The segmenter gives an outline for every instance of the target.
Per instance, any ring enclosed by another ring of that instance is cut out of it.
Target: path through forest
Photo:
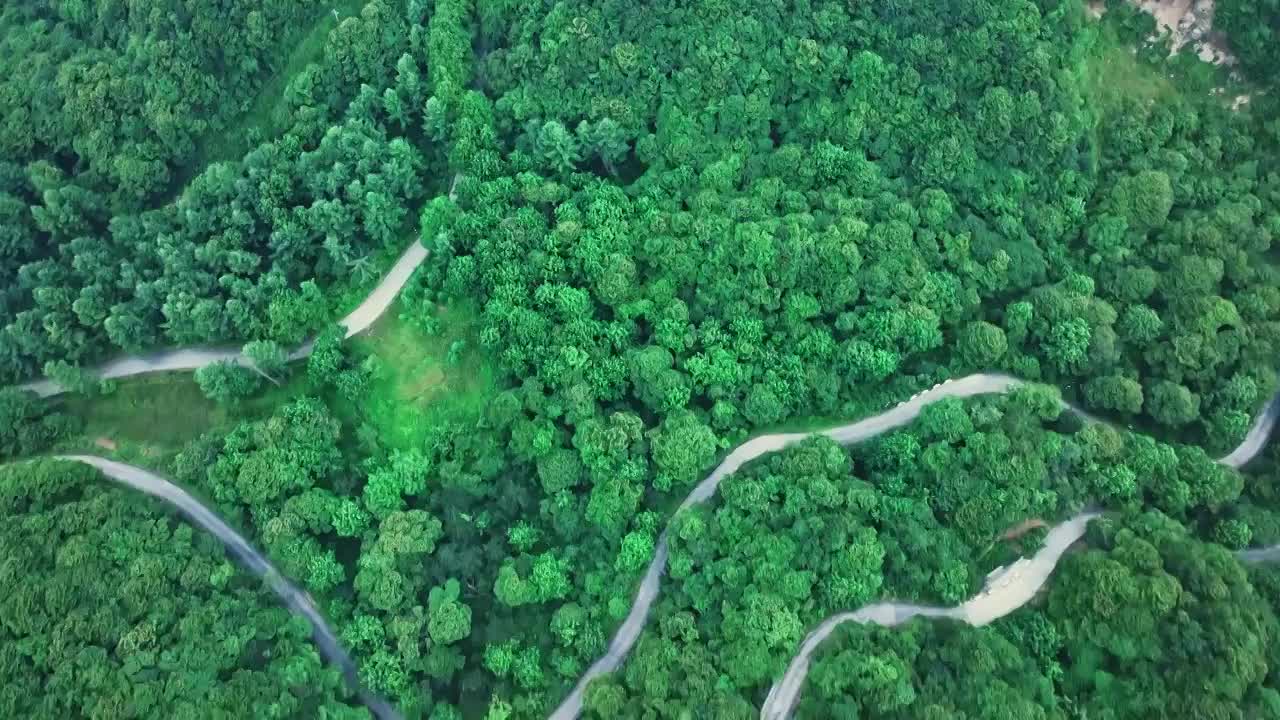
[[[762,712],[776,713],[778,708],[790,708],[803,684],[810,654],[836,625],[849,620],[894,625],[916,615],[952,617],[979,626],[1006,615],[1029,601],[1044,583],[1066,547],[1083,533],[1084,524],[1097,514],[1084,514],[1055,528],[1036,557],[1016,563],[989,582],[988,589],[958,608],[944,609],[907,604],[879,603],[829,618],[808,637],[779,685],[773,689]],[[166,479],[141,468],[90,455],[68,455],[57,458],[91,465],[113,480],[168,502],[205,530],[214,534],[253,572],[266,580],[291,610],[311,621],[322,654],[341,669],[348,682],[359,689],[355,666],[308,596],[283,577],[262,555],[199,500]],[[909,424],[929,405],[940,400],[1006,392],[1025,383],[1006,375],[981,373],[940,384],[874,417],[816,433],[772,434],[751,439],[731,452],[682,502],[680,510],[712,498],[721,480],[754,458],[792,446],[817,433],[843,444],[860,442]],[[618,669],[641,633],[658,592],[668,556],[667,532],[664,528],[628,616],[611,641],[607,653],[593,664],[550,718],[568,720],[580,714],[584,689],[592,679]],[[1263,447],[1267,432],[1274,426],[1280,395],[1267,404],[1243,444],[1220,462],[1237,468],[1252,459]],[[384,700],[361,690],[361,697],[379,719],[399,717]],[[1280,554],[1279,546],[1244,551],[1239,555],[1246,560],[1266,560]]]
[[[216,362],[229,361],[245,367],[253,367],[252,361],[243,355],[239,347],[197,346],[121,357],[89,371],[95,376],[104,380],[157,372],[194,370]],[[429,257],[429,251],[416,237],[384,277],[356,308],[338,322],[347,329],[344,337],[348,339],[367,330],[390,306],[418,267]],[[20,389],[32,391],[43,398],[65,393],[65,388],[46,378],[19,385]],[[290,361],[300,360],[310,355],[314,348],[315,339],[309,339],[288,355]],[[460,175],[454,177],[449,196],[454,201]]]
[[[714,495],[721,480],[735,472],[744,464],[762,455],[784,449],[815,435],[823,435],[843,445],[858,443],[909,424],[930,404],[946,398],[964,398],[985,394],[1005,393],[1026,383],[1011,376],[994,373],[978,373],[939,384],[880,414],[846,425],[814,433],[794,433],[766,435],[750,439],[733,450],[682,502],[677,512],[706,501]],[[594,678],[618,670],[641,633],[659,591],[669,552],[667,528],[659,536],[653,559],[641,583],[630,611],[612,639],[606,652],[581,677],[571,692],[549,718],[553,720],[571,720],[580,714],[586,687]],[[1010,580],[997,597],[989,597],[969,607],[961,620],[981,619],[983,624],[1004,616],[1029,601],[1047,578],[1058,557],[1040,577],[1039,569],[1045,566],[1032,559],[1035,570],[1000,578]],[[1217,462],[1235,468],[1241,467],[1260,451],[1276,422],[1280,399],[1278,392],[1258,415],[1252,428],[1241,445]],[[851,617],[862,611],[869,618],[884,617],[886,613],[908,612],[919,606],[880,603],[845,615]],[[802,685],[793,679],[797,687],[778,696],[771,707],[780,707],[784,698],[788,709]],[[1063,408],[1090,421],[1099,421],[1083,411],[1063,401]],[[1260,549],[1246,552],[1280,554],[1280,549]]]
[[[771,689],[761,709],[761,720],[780,720],[789,716],[806,678],[812,654],[838,626],[846,622],[872,623],[892,628],[917,616],[951,618],[976,626],[982,626],[1010,613],[1030,600],[1047,580],[1065,550],[1083,535],[1089,521],[1100,515],[1095,512],[1084,512],[1052,528],[1045,539],[1043,547],[1029,560],[1021,560],[989,578],[985,589],[963,604],[949,608],[893,603],[880,603],[866,606],[856,611],[840,613],[825,620],[806,637],[781,679]]]
[[[289,581],[259,552],[215,513],[194,497],[168,480],[141,468],[91,455],[63,455],[54,459],[77,462],[92,466],[113,480],[170,504],[204,530],[215,535],[244,566],[264,580],[292,612],[305,618],[311,623],[314,639],[323,657],[339,668],[349,686],[358,693],[365,706],[380,720],[398,720],[401,716],[386,700],[364,689],[360,682],[356,665],[342,647],[334,633],[308,595]]]

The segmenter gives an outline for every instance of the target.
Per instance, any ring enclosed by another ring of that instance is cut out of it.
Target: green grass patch
[[[68,443],[69,447],[130,459],[156,461],[170,456],[204,432],[232,422],[234,418],[231,410],[217,405],[203,395],[189,372],[148,374],[119,380],[113,393],[93,398],[71,395],[60,396],[55,402],[67,413],[79,418],[83,424],[83,434]]]
[[[276,407],[308,391],[304,363],[294,363],[289,379],[281,386],[265,384],[255,396],[230,405],[221,405],[205,397],[190,371],[151,373],[114,380],[115,388],[111,393],[95,397],[66,394],[52,400],[60,410],[80,419],[83,432],[62,444],[62,450],[86,451],[152,467],[160,467],[192,441],[210,431],[226,432],[242,421],[271,415]]]
[[[397,301],[370,331],[349,341],[354,352],[368,355],[373,372],[368,395],[353,403],[325,390],[322,394],[351,432],[363,422],[373,426],[381,440],[393,448],[419,447],[432,427],[449,422],[475,423],[496,387],[497,373],[478,345],[475,316],[466,310],[441,310],[425,324],[401,319],[402,306]],[[117,379],[112,393],[94,397],[65,394],[49,400],[60,410],[80,419],[83,431],[63,444],[62,450],[87,451],[156,466],[206,432],[226,432],[240,422],[269,416],[283,403],[315,391],[306,375],[306,362],[293,363],[288,378],[279,386],[265,383],[255,395],[230,405],[221,405],[203,396],[191,372],[152,373]]]
[[[1104,25],[1100,28],[1099,38],[1086,64],[1085,81],[1093,106],[1105,112],[1114,109],[1125,99],[1137,99],[1149,102],[1161,101],[1175,97],[1179,93],[1171,78],[1139,58],[1132,48],[1123,45],[1108,26]]]
[[[369,395],[360,402],[360,414],[377,430],[379,438],[391,448],[419,447],[431,428],[448,423],[475,423],[489,400],[497,391],[498,373],[479,346],[477,320],[473,312],[464,308],[441,309],[428,322],[412,322],[390,312],[366,334],[355,340],[371,356],[374,370]]]

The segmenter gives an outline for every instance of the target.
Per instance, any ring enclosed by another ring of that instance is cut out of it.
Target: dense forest
[[[1276,636],[1280,629],[1276,568],[1262,566],[1245,570],[1219,546],[1192,538],[1175,521],[1156,512],[1105,521],[1086,538],[1089,550],[1066,557],[1043,604],[1017,613],[985,630],[949,623],[917,622],[891,631],[848,623],[831,642],[810,673],[810,693],[803,697],[796,718],[1064,718],[1079,717],[1142,718],[1154,716],[1244,718],[1274,718],[1278,709]]]
[[[669,552],[664,584],[624,665],[586,688],[584,717],[753,717],[810,629],[829,615],[889,597],[952,606],[980,591],[987,571],[1034,552],[1043,532],[1008,533],[1030,519],[1052,523],[1088,506],[1105,511],[1035,601],[987,628],[921,618],[897,629],[845,624],[817,654],[796,715],[859,718],[1279,718],[1280,571],[1234,552],[1280,542],[1280,447],[1270,446],[1239,472],[1213,460],[1238,446],[1280,388],[1280,274],[1272,245],[1280,231],[1280,131],[1273,92],[1280,7],[1258,0],[1219,0],[1216,27],[1239,60],[1229,69],[1174,55],[1150,16],[1119,0],[1094,17],[1079,0],[699,2],[444,0],[249,3],[238,0],[36,0],[0,9],[0,383],[16,386],[45,374],[70,392],[49,398],[0,389],[3,610],[0,614],[1,715],[20,717],[364,717],[370,710],[316,650],[308,630],[209,537],[164,506],[46,454],[91,449],[162,473],[206,503],[310,595],[359,667],[360,681],[407,718],[546,718],[609,645],[660,545]],[[874,415],[941,381],[976,372],[1003,372],[1029,383],[1010,393],[933,402],[910,424],[848,447],[817,437],[743,465],[705,504],[676,508],[733,447],[759,433],[826,427]],[[93,367],[114,357],[209,344],[243,351],[191,372],[100,380]],[[430,253],[366,338],[335,324],[414,242]]]
[[[193,529],[153,502],[144,503],[123,490],[103,486],[89,469],[47,462],[1,468],[0,576],[7,590],[0,606],[0,663],[6,681],[0,689],[0,713],[7,717],[184,718],[219,717],[360,717],[361,711],[347,696],[338,673],[324,667],[311,643],[308,623],[293,617],[235,567],[216,540]]]

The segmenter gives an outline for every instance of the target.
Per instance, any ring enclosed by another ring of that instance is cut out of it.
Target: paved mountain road
[[[308,595],[289,581],[259,552],[215,513],[190,494],[163,477],[134,466],[91,455],[62,455],[54,459],[83,463],[96,468],[110,479],[170,504],[201,528],[217,537],[246,568],[263,579],[291,611],[307,619],[312,625],[314,639],[323,657],[339,669],[350,687],[358,692],[364,705],[380,720],[398,720],[401,716],[388,702],[363,688],[360,682],[356,665],[342,647],[336,636]]]
[[[196,346],[121,357],[89,371],[101,379],[114,379],[155,372],[194,370],[214,362],[231,361],[245,367],[252,367],[252,362],[241,354],[239,347],[221,346]],[[429,256],[429,251],[416,237],[380,282],[353,311],[338,322],[347,329],[344,338],[350,338],[365,331],[385,313],[415,271]],[[48,378],[21,384],[19,388],[33,391],[42,397],[54,396],[66,390]],[[287,355],[290,361],[300,360],[310,355],[314,347],[314,339],[309,339]],[[458,182],[462,176],[455,175],[448,196],[451,201],[455,201]]]
[[[1025,383],[1004,373],[977,373],[937,385],[886,411],[859,421],[815,433],[794,433],[766,435],[753,438],[736,447],[681,503],[677,512],[710,499],[715,493],[721,480],[755,458],[796,444],[813,435],[824,435],[843,445],[858,443],[907,425],[915,419],[923,408],[944,398],[960,398],[1007,392]],[[665,528],[659,537],[653,558],[642,580],[628,615],[614,635],[604,655],[595,661],[580,678],[571,692],[550,716],[551,720],[571,720],[580,714],[586,686],[595,678],[618,669],[639,637],[660,589],[669,553],[667,533]],[[1034,572],[1027,572],[1014,580],[997,599],[986,599],[968,609],[965,618],[992,620],[1016,609],[1033,597],[1056,562],[1056,555],[1041,579],[1038,573],[1047,566],[1033,559]],[[1280,393],[1260,412],[1244,443],[1218,462],[1238,469],[1261,450],[1275,424],[1280,398]],[[803,681],[803,670],[783,691],[771,690],[772,707],[791,707]],[[882,603],[841,615],[849,619],[861,612],[868,618],[881,617],[890,612],[908,612],[916,606]],[[1090,421],[1098,421],[1084,411],[1064,402],[1064,408]],[[807,668],[807,655],[798,656],[802,667]],[[1022,597],[1014,604],[1005,598]],[[1252,552],[1272,552],[1265,549]]]

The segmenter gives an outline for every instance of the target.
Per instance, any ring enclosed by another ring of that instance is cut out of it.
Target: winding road
[[[843,445],[858,443],[909,424],[930,404],[946,398],[962,398],[1007,392],[1025,383],[1006,374],[980,373],[941,383],[880,414],[852,423],[814,433],[771,434],[752,438],[733,450],[683,501],[676,512],[711,499],[722,480],[753,459],[795,445],[808,437],[821,434]],[[1052,549],[1048,544],[1030,563],[1035,572],[1026,571],[998,592],[980,596],[958,609],[947,610],[883,602],[828,619],[832,629],[841,622],[859,618],[870,622],[893,619],[892,625],[917,614],[944,615],[961,612],[957,619],[981,625],[1008,614],[1030,600],[1044,583],[1061,553],[1040,555]],[[669,552],[667,528],[659,536],[653,558],[642,580],[629,613],[613,637],[604,655],[594,662],[551,716],[550,720],[572,720],[580,715],[585,689],[596,677],[617,671],[639,637],[659,591]],[[770,693],[761,717],[785,717],[795,701],[807,671],[809,656],[831,629],[812,642],[808,638],[782,680]],[[1280,393],[1263,407],[1242,445],[1217,462],[1236,468],[1243,466],[1261,450],[1276,422],[1280,404]],[[1083,515],[1055,528],[1061,538],[1070,537],[1078,529],[1080,534],[1091,515]],[[1250,553],[1280,555],[1280,549],[1269,548],[1241,553],[1242,560]],[[1089,420],[1096,419],[1065,401],[1062,407]]]
[[[760,718],[770,720],[780,720],[788,716],[805,680],[813,653],[839,625],[847,622],[870,623],[892,627],[918,616],[951,618],[979,627],[1005,615],[1029,601],[1046,581],[1069,546],[1083,535],[1090,520],[1100,514],[1095,512],[1085,512],[1052,528],[1046,537],[1042,548],[1029,560],[1023,560],[989,579],[985,589],[965,603],[951,608],[944,608],[895,603],[879,603],[866,606],[856,611],[840,613],[829,617],[807,636],[781,679],[771,689],[761,709]]]
[[[1065,549],[1083,534],[1086,525],[1097,513],[1084,513],[1052,529],[1043,548],[1032,559],[1019,561],[989,582],[985,590],[961,606],[949,609],[884,601],[830,617],[808,635],[780,681],[772,688],[761,712],[761,718],[785,718],[793,707],[806,677],[811,655],[841,622],[873,622],[891,627],[916,616],[948,617],[979,626],[991,622],[1026,604],[1045,583]],[[112,479],[171,504],[217,538],[252,571],[265,579],[290,609],[311,621],[321,653],[336,666],[377,717],[384,720],[400,717],[384,700],[361,689],[355,665],[308,597],[275,569],[258,551],[197,499],[164,478],[137,467],[90,455],[66,455],[58,458],[92,465]],[[929,405],[942,399],[1004,393],[1025,383],[1005,374],[981,373],[945,382],[870,418],[815,433],[772,434],[753,438],[734,449],[682,502],[677,512],[711,499],[723,479],[760,456],[790,447],[813,435],[824,435],[843,445],[855,444],[910,424]],[[627,617],[612,639],[606,653],[590,667],[550,718],[554,720],[569,720],[580,715],[585,688],[595,677],[618,670],[639,637],[659,591],[669,552],[667,533],[664,529]],[[1263,408],[1241,446],[1218,462],[1237,468],[1252,459],[1262,449],[1280,411],[1279,394]],[[364,325],[348,324],[349,335],[364,329],[391,303],[386,297],[362,303]],[[1280,557],[1280,546],[1242,551],[1241,559],[1256,561]],[[402,273],[401,286],[422,258]],[[1084,413],[1064,402],[1063,406],[1073,412]]]
[[[166,479],[141,468],[99,457],[87,455],[61,455],[54,459],[82,463],[96,468],[108,477],[122,484],[168,503],[176,508],[202,529],[215,535],[244,566],[264,580],[292,612],[306,618],[312,625],[314,639],[323,657],[339,669],[348,685],[357,693],[366,707],[380,720],[399,720],[400,714],[385,700],[362,687],[356,666],[308,595],[290,582],[246,540],[216,514],[187,492]]]
[[[1096,512],[1084,512],[1052,528],[1046,537],[1042,548],[1030,560],[1021,560],[989,578],[985,589],[968,601],[956,607],[944,608],[894,603],[879,603],[866,606],[856,611],[839,613],[828,618],[807,636],[782,677],[771,689],[761,709],[761,720],[783,720],[789,716],[806,679],[812,655],[837,627],[846,622],[869,623],[892,627],[918,616],[951,618],[976,626],[982,626],[1008,614],[1030,601],[1048,579],[1060,558],[1071,545],[1083,535],[1090,520],[1100,515]]]
[[[1043,548],[1029,560],[1021,560],[989,580],[986,590],[954,609],[888,602],[881,602],[830,617],[807,636],[783,677],[771,690],[761,712],[761,718],[786,718],[794,704],[806,678],[811,655],[840,623],[848,622],[872,622],[891,627],[916,616],[948,617],[979,626],[1005,616],[1029,601],[1046,581],[1064,551],[1083,534],[1087,522],[1098,514],[1084,513],[1051,529]],[[216,535],[247,568],[264,579],[292,611],[310,620],[322,655],[339,669],[369,708],[380,720],[391,720],[400,716],[386,701],[362,689],[355,665],[308,596],[292,584],[243,538],[200,501],[171,482],[144,469],[91,455],[64,455],[57,459],[86,463],[98,469],[109,478],[171,504],[205,530]],[[1022,385],[1020,380],[1004,374],[980,373],[940,384],[876,416],[816,433],[775,434],[756,437],[735,448],[682,502],[677,512],[711,499],[723,479],[760,456],[790,447],[813,435],[823,435],[847,446],[908,425],[929,405],[943,399],[1003,393]],[[618,670],[639,637],[659,591],[670,549],[665,528],[627,617],[612,639],[606,653],[580,678],[574,689],[550,717],[554,720],[569,720],[580,715],[585,688],[595,677]],[[1238,468],[1259,453],[1276,421],[1280,403],[1275,398],[1265,406],[1242,445],[1218,462]],[[1279,546],[1240,552],[1242,560],[1268,560],[1280,556]],[[384,311],[391,301],[379,301]]]
[[[1002,576],[997,590],[989,588],[961,606],[946,609],[888,602],[879,603],[828,618],[806,638],[783,678],[772,688],[761,712],[761,718],[786,718],[803,685],[812,652],[841,623],[851,621],[895,625],[915,616],[950,617],[976,625],[986,624],[1017,609],[1031,599],[1048,578],[1063,551],[1082,534],[1093,514],[1085,513],[1054,528],[1042,550],[1029,560],[1019,561],[1016,576]],[[309,598],[286,579],[243,538],[190,494],[150,471],[95,456],[67,455],[59,458],[92,465],[112,479],[170,503],[223,542],[250,570],[267,580],[279,597],[294,611],[312,622],[321,653],[338,667],[378,718],[400,717],[385,701],[362,690],[354,664]],[[770,434],[753,438],[736,447],[681,503],[676,513],[713,497],[721,481],[755,458],[790,447],[814,435],[823,435],[845,446],[861,442],[913,422],[925,407],[942,399],[1004,393],[1025,383],[1005,374],[979,373],[939,384],[873,417],[815,433]],[[551,716],[552,720],[571,720],[580,714],[585,688],[597,677],[618,670],[639,637],[659,591],[669,552],[667,529],[663,530],[628,615],[612,639],[605,654],[594,662]],[[253,363],[232,347],[195,347],[124,357],[93,370],[102,380],[155,372],[192,370],[214,362],[229,361],[251,368]],[[366,330],[388,309],[404,285],[430,253],[416,239],[361,304],[340,321],[349,338]],[[1280,393],[1263,407],[1242,444],[1218,462],[1233,468],[1242,467],[1263,448],[1280,415]],[[65,390],[46,378],[19,386],[47,398]],[[1280,546],[1240,552],[1241,559],[1261,561],[1280,557]],[[315,341],[309,340],[289,354],[290,361],[310,356]],[[1095,420],[1084,411],[1064,402],[1062,406],[1088,420]],[[448,197],[456,199],[457,175]]]

